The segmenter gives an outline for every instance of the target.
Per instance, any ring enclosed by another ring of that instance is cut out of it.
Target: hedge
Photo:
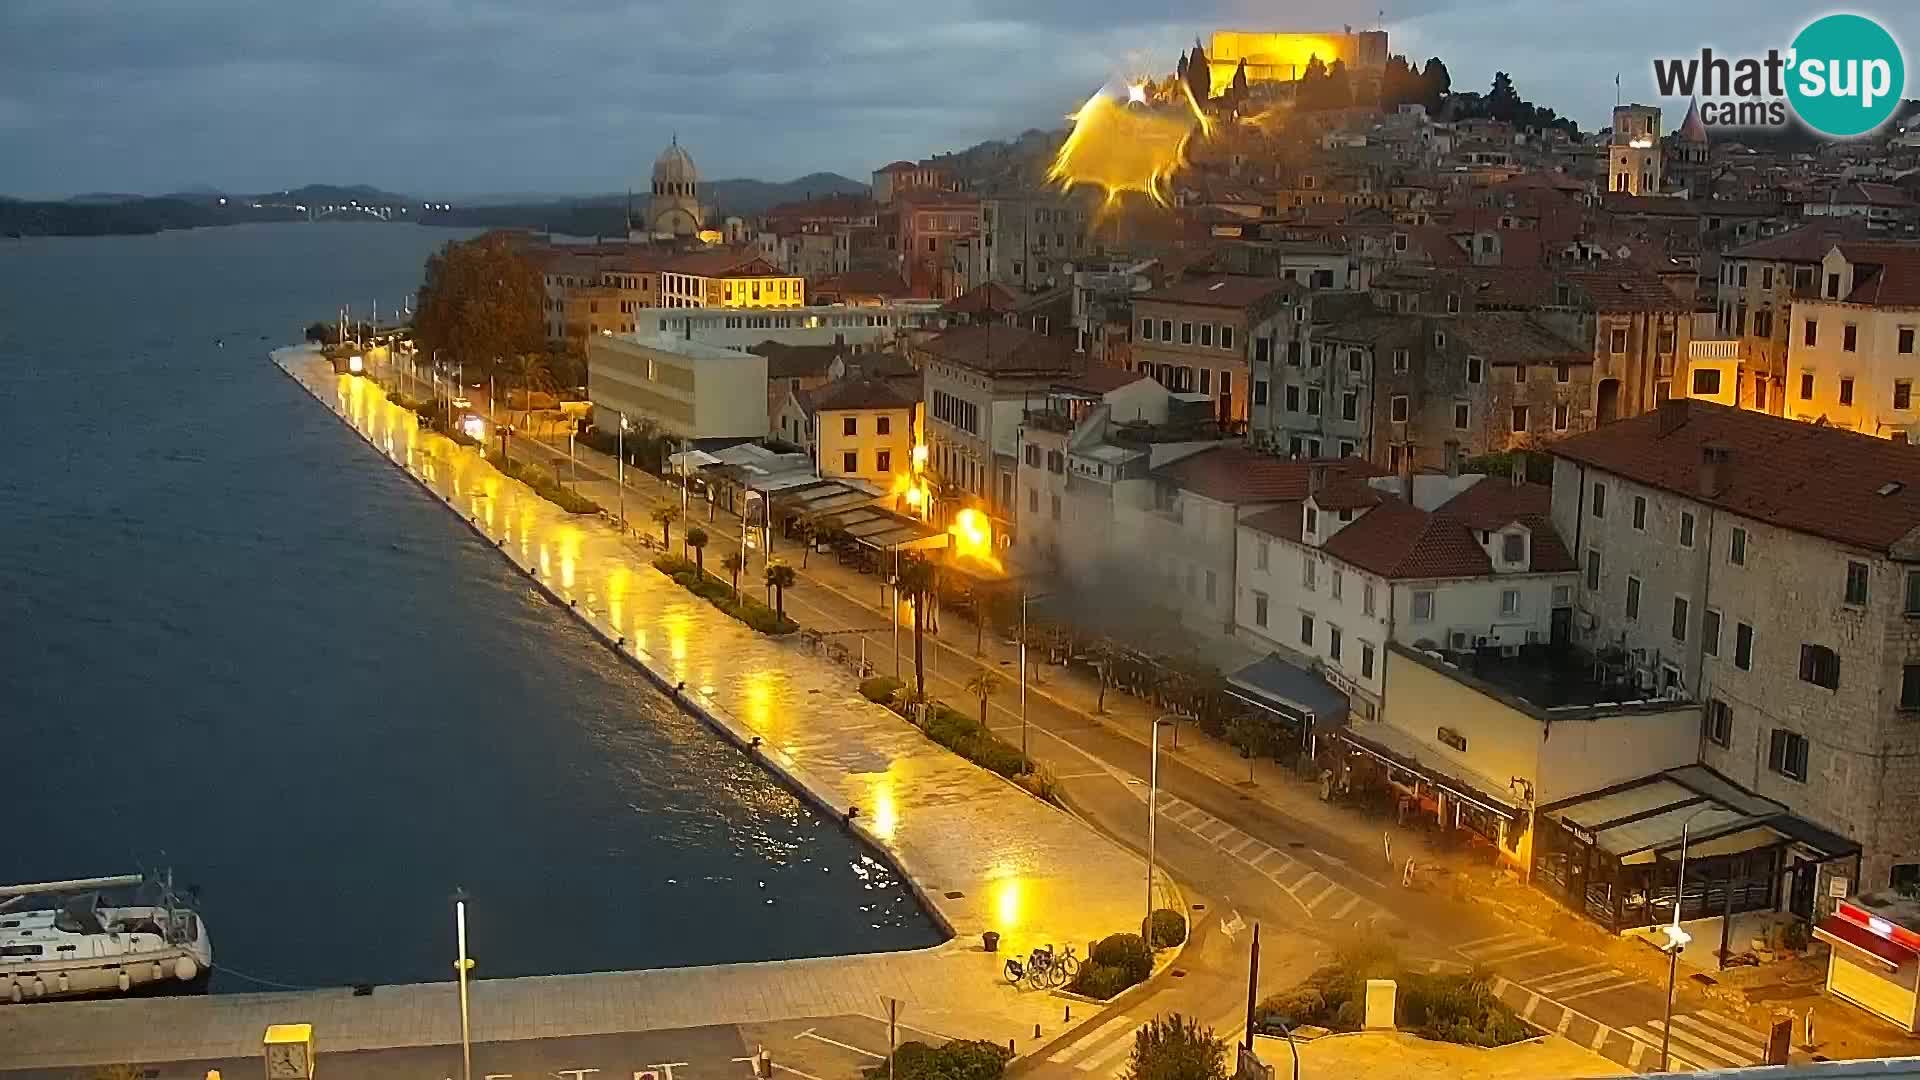
[[[743,593],[736,599],[734,591],[727,583],[711,575],[702,576],[695,562],[670,554],[664,554],[654,559],[653,565],[684,588],[707,601],[715,607],[758,632],[772,636],[790,634],[798,629],[798,624],[790,618],[782,619],[775,610]]]
[[[1257,1023],[1272,1034],[1283,1021],[1288,1027],[1310,1024],[1338,1031],[1358,1031],[1364,1022],[1365,982],[1372,978],[1392,978],[1398,983],[1395,1025],[1427,1039],[1483,1047],[1501,1046],[1533,1037],[1537,1032],[1492,993],[1491,979],[1484,973],[1434,974],[1404,969],[1389,946],[1367,943],[1338,950],[1335,962],[1316,970],[1301,985],[1269,997],[1256,1005]]]
[[[900,1044],[894,1050],[890,1069],[886,1060],[864,1071],[868,1080],[908,1080],[996,1080],[1003,1075],[1013,1052],[999,1043],[971,1040],[953,1040],[936,1048],[915,1040]]]
[[[551,469],[532,463],[517,462],[503,456],[497,451],[487,451],[486,460],[502,473],[524,483],[537,494],[572,514],[591,514],[600,512],[601,508],[599,504],[559,484]]]
[[[1181,912],[1164,908],[1153,910],[1143,925],[1143,934],[1154,949],[1177,947],[1187,939],[1187,920]]]
[[[895,694],[905,686],[904,681],[890,676],[876,676],[862,681],[859,685],[859,692],[870,701],[885,705],[891,705]]]
[[[1139,934],[1113,934],[1094,944],[1089,958],[1069,985],[1068,990],[1105,1001],[1129,987],[1144,981],[1150,976],[1153,965],[1153,951]]]

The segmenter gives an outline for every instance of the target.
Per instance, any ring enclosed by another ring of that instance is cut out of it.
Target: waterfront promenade
[[[1052,994],[1010,988],[1000,976],[1001,959],[1044,943],[1073,944],[1084,954],[1088,942],[1111,933],[1137,930],[1146,905],[1145,866],[1137,856],[1084,823],[935,745],[889,711],[860,698],[847,671],[814,657],[797,642],[760,636],[685,591],[650,566],[651,553],[597,518],[570,516],[488,466],[478,452],[424,431],[369,380],[338,376],[314,351],[289,348],[274,357],[288,373],[563,604],[670,689],[684,683],[683,702],[750,749],[834,817],[858,806],[851,826],[895,863],[953,939],[928,950],[759,964],[478,981],[472,993],[474,1038],[494,1042],[875,1012],[883,995],[899,999],[917,1021],[951,1035],[1013,1041],[1022,1052],[1062,1032],[1063,1002]],[[267,1024],[311,1022],[330,1052],[458,1042],[458,1012],[452,983],[381,987],[368,997],[333,991],[56,1004],[0,1009],[0,1069],[253,1055]],[[983,953],[979,936],[990,929],[1003,935],[1000,956]],[[1075,1024],[1096,1016],[1095,1006],[1074,1005]],[[566,918],[564,897],[556,897],[554,918]],[[529,718],[529,723],[565,723],[564,718]]]

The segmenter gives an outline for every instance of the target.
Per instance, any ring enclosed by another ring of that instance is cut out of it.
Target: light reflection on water
[[[932,944],[939,936],[901,882],[759,769],[683,714],[512,573],[502,560],[266,361],[265,350],[345,300],[379,295],[384,310],[415,284],[424,254],[454,234],[402,226],[289,225],[98,240],[0,241],[0,421],[10,433],[8,465],[0,475],[0,705],[12,760],[9,841],[0,847],[0,881],[44,880],[173,865],[202,895],[222,963],[296,985],[443,979],[449,970],[452,889],[468,890],[474,952],[483,976],[750,960]],[[534,538],[467,458],[440,466],[403,427],[391,434],[394,452],[422,472],[448,468],[468,512],[511,527],[516,548]],[[604,583],[569,580],[578,554],[564,539],[538,556],[581,596]],[[689,627],[683,622],[665,645],[684,671]],[[364,418],[370,402],[346,388],[348,408]],[[628,585],[604,582],[610,608]],[[254,988],[222,975],[217,990]],[[90,306],[114,296],[112,319]]]

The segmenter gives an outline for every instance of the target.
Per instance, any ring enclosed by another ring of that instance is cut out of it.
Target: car
[[[472,403],[465,395],[454,397],[451,402],[454,408],[461,409],[467,409],[471,408]]]

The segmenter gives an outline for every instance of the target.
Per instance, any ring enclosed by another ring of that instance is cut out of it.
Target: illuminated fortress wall
[[[1242,58],[1246,62],[1249,83],[1296,81],[1315,55],[1326,65],[1339,58],[1353,72],[1377,72],[1384,69],[1388,56],[1387,32],[1379,31],[1307,33],[1238,31],[1215,31],[1207,50],[1212,86],[1216,96],[1225,90]]]

